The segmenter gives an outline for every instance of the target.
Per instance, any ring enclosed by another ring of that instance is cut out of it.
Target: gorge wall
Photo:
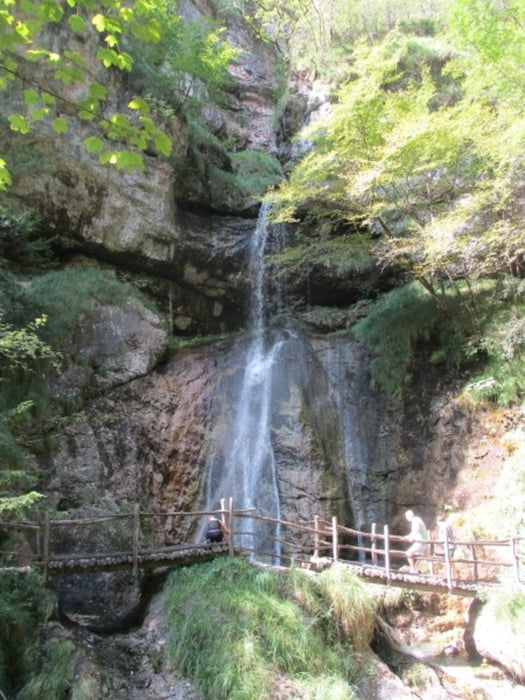
[[[200,155],[207,166],[197,179],[192,168],[192,137],[184,118],[172,115],[164,125],[174,140],[175,152],[170,160],[147,154],[144,172],[123,173],[101,167],[82,147],[81,140],[90,127],[78,122],[68,135],[58,136],[49,131],[22,137],[3,130],[7,152],[16,164],[13,185],[5,197],[12,206],[30,207],[40,215],[44,230],[56,236],[61,269],[98,267],[140,289],[170,321],[167,330],[159,315],[133,298],[120,306],[93,299],[90,313],[80,316],[63,349],[64,363],[51,385],[60,426],[53,451],[35,458],[42,472],[40,488],[59,513],[90,514],[121,510],[137,501],[147,511],[193,510],[203,505],[211,453],[220,455],[229,439],[223,418],[232,412],[245,358],[247,303],[252,283],[247,272],[248,245],[254,229],[258,195],[218,186],[213,172],[236,174],[233,163],[211,152]],[[489,414],[474,414],[456,399],[454,389],[434,370],[402,398],[391,398],[369,387],[369,355],[344,325],[327,330],[309,318],[303,291],[310,280],[316,301],[341,310],[393,283],[375,270],[351,279],[331,269],[309,280],[307,272],[288,286],[288,323],[295,333],[283,356],[272,397],[272,434],[283,519],[292,520],[337,515],[348,525],[390,524],[401,531],[403,509],[413,507],[430,520],[444,504],[453,500],[465,506],[481,494],[470,495],[468,475],[473,463],[481,480],[488,484],[501,454]],[[201,116],[216,135],[234,139],[239,152],[267,152],[277,162],[289,156],[290,124],[301,124],[319,103],[290,82],[286,107],[278,109],[279,57],[252,35],[239,17],[228,28],[228,35],[241,51],[231,70],[233,82],[228,107],[206,105]],[[196,536],[195,524],[167,520],[155,536],[174,543]],[[169,330],[179,339],[225,333],[230,335],[194,348],[173,350]],[[212,3],[185,1],[181,8],[188,18],[214,12]],[[81,412],[64,416],[58,402],[68,397],[81,399]],[[112,89],[115,103],[124,103],[129,85],[116,76]]]

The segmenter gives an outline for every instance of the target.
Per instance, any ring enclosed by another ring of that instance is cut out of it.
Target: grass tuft
[[[313,577],[301,571],[277,572],[252,566],[242,560],[222,559],[197,567],[187,567],[173,572],[165,587],[165,611],[170,632],[167,647],[168,660],[180,672],[190,677],[206,696],[231,700],[258,700],[275,697],[276,690],[287,688],[288,697],[350,700],[356,697],[357,665],[354,652],[368,637],[373,618],[371,603],[357,603],[359,594],[366,600],[365,591],[339,571],[324,577]],[[360,617],[355,626],[351,625],[352,610]],[[363,620],[370,612],[370,620]]]

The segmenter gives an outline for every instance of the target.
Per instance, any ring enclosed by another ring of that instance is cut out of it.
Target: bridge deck
[[[475,597],[479,586],[473,583],[461,581],[453,581],[450,591],[446,580],[440,577],[426,574],[418,574],[405,571],[396,570],[390,571],[388,575],[384,568],[364,564],[344,562],[346,566],[367,582],[398,587],[408,588],[431,592],[448,593],[465,597]]]
[[[166,566],[175,567],[209,561],[218,556],[228,555],[229,551],[228,544],[221,543],[202,546],[188,545],[181,545],[148,550],[143,550],[134,558],[131,552],[114,553],[110,555],[100,554],[56,556],[50,559],[47,566],[48,575],[64,575],[78,573],[103,572],[112,572],[122,570],[132,570],[134,565],[139,569],[153,568]]]

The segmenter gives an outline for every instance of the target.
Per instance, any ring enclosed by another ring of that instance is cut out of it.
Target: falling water
[[[271,438],[271,421],[273,369],[285,340],[281,338],[269,343],[266,319],[267,307],[265,295],[266,281],[265,251],[269,232],[268,219],[268,205],[263,203],[250,246],[249,271],[252,287],[250,305],[250,325],[251,339],[245,355],[245,367],[239,391],[234,403],[236,408],[231,429],[231,440],[229,450],[224,459],[224,465],[215,465],[215,470],[221,469],[220,477],[211,470],[208,481],[208,504],[212,503],[219,487],[223,495],[232,495],[236,508],[255,508],[257,514],[277,519],[281,518],[275,459]],[[280,556],[279,529],[275,524],[245,518],[236,528],[244,533],[235,537],[242,547],[264,549],[275,560]]]

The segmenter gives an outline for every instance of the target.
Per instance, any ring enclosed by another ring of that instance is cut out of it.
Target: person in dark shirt
[[[209,519],[205,538],[207,543],[219,543],[223,541],[225,536],[229,534],[228,530],[223,522],[215,516],[211,516]]]

